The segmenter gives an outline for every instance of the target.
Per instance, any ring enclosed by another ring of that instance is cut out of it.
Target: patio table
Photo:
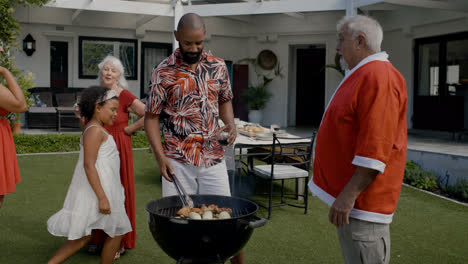
[[[265,151],[265,148],[272,148],[273,138],[270,139],[251,137],[238,133],[237,137],[233,145],[225,149],[225,158],[227,170],[232,176],[230,180],[231,191],[234,195],[236,191],[236,187],[240,186],[240,176],[243,169],[247,174],[253,167],[253,157],[260,157],[270,155],[271,151]],[[286,147],[290,144],[309,142],[311,141],[288,133],[286,135],[282,137],[278,137],[281,141],[282,146]],[[302,189],[303,181],[299,181],[297,187]],[[243,160],[247,157],[247,163]]]

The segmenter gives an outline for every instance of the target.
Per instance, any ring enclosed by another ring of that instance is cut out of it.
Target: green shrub
[[[458,178],[455,184],[449,185],[447,188],[447,190],[450,195],[451,196],[459,200],[464,202],[468,202],[468,180],[464,179]]]
[[[416,180],[414,179],[418,179],[421,170],[417,164],[410,160],[406,162],[406,164],[404,176],[404,182],[408,184],[410,184]]]
[[[411,185],[424,190],[433,191],[437,189],[438,188],[437,181],[437,177],[434,173],[426,171],[422,171],[420,175],[421,175],[421,177],[414,180]]]
[[[404,182],[411,185],[424,190],[433,191],[438,189],[437,181],[438,177],[434,173],[421,169],[417,164],[412,161],[407,161],[406,164],[404,178]]]
[[[14,138],[16,149],[17,154],[34,153],[61,152],[79,151],[80,148],[79,145],[81,134],[77,133],[78,134],[41,134],[37,135],[21,134],[15,134]],[[132,148],[144,148],[149,146],[145,133],[140,130],[136,135],[132,137]]]
[[[468,202],[468,180],[459,178],[456,183],[451,185],[437,184],[438,179],[441,179],[437,175],[429,171],[421,169],[417,164],[412,161],[407,161],[405,169],[404,182],[414,187],[430,191],[439,191],[439,193],[463,202]]]
[[[144,131],[138,131],[136,135],[134,136],[132,136],[132,147],[135,148],[149,148],[149,144],[148,140]]]
[[[19,134],[15,134],[14,138],[16,149],[17,154],[32,153],[55,152],[62,152],[79,151],[79,146],[80,138],[81,134],[43,134],[37,135]]]

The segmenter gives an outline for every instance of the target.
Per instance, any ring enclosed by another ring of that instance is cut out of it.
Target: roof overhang
[[[388,11],[389,5],[404,6],[438,9],[457,11],[468,12],[468,4],[462,0],[325,0],[219,0],[185,0],[182,8],[184,13],[193,12],[203,16],[230,16],[249,15],[272,14],[288,14],[314,12],[319,12],[343,10],[348,14],[353,13],[350,11],[359,8],[374,10],[384,6]],[[109,12],[157,16],[174,16],[174,7],[179,0],[72,0],[56,0],[44,5],[48,7]]]
[[[193,12],[203,16],[227,16],[246,15],[269,14],[305,12],[327,11],[346,10],[346,0],[287,0],[255,1],[240,1],[233,3],[227,3],[223,2],[217,3],[207,1],[205,4],[193,4],[183,5],[184,13]],[[48,7],[82,10],[110,12],[158,16],[174,16],[174,10],[175,2],[160,2],[138,1],[116,0],[55,0],[44,5]]]
[[[49,7],[80,10],[95,11],[112,12],[132,14],[148,15],[159,16],[174,16],[173,6],[172,4],[158,3],[135,1],[113,0],[72,0],[74,1],[66,0],[57,0],[47,3],[45,6]]]

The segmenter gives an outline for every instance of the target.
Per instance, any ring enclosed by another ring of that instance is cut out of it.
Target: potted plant
[[[19,120],[20,119],[19,114],[15,113],[9,113],[7,116],[8,120],[12,130],[13,134],[18,134],[20,133],[20,129],[22,124]]]
[[[249,86],[241,95],[242,99],[246,101],[249,112],[248,114],[249,122],[256,123],[261,123],[263,116],[262,110],[266,105],[272,95],[270,91],[268,91],[267,86],[277,77],[283,78],[281,66],[275,54],[269,50],[262,50],[256,58],[248,58],[240,60],[239,62],[246,62],[252,65],[255,72],[256,78],[255,84]]]
[[[340,58],[341,60],[341,56],[338,52],[337,54],[336,52],[334,60],[334,64],[328,64],[323,68],[327,68],[334,69],[340,73],[343,77],[345,74],[345,70],[341,67]]]
[[[261,83],[257,85],[253,86],[249,86],[249,88],[241,95],[243,99],[247,102],[247,107],[249,111],[248,116],[249,122],[256,123],[261,123],[263,116],[262,110],[272,95],[266,88],[268,83],[272,81],[272,79],[266,79]]]
[[[14,67],[11,67],[10,70],[15,77],[17,78],[17,82],[21,89],[25,98],[26,104],[29,108],[33,103],[33,99],[29,97],[30,91],[29,93],[28,89],[34,86],[33,78],[34,80],[34,75],[30,72],[25,74],[20,70]],[[13,133],[16,134],[20,133],[20,129],[22,124],[20,121],[24,114],[16,113],[9,113],[7,116]],[[6,82],[1,83],[5,86],[7,86]]]

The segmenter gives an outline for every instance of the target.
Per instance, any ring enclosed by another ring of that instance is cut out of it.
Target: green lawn
[[[64,238],[53,237],[46,231],[46,220],[61,207],[77,160],[77,154],[63,154],[59,155],[24,156],[18,158],[21,172],[22,182],[17,184],[17,191],[5,197],[4,207],[0,209],[0,264],[46,263],[48,259],[63,242]],[[392,263],[468,263],[468,208],[403,186],[398,209],[391,226],[392,240]],[[316,198],[312,196],[308,215],[304,215],[302,209],[288,207],[274,208],[272,219],[264,227],[256,229],[245,249],[247,263],[261,264],[266,263],[341,263],[342,259],[334,227],[327,222],[328,207]],[[149,200],[161,197],[161,188],[156,164],[151,153],[146,150],[134,151],[136,187],[137,234],[138,238],[136,248],[121,258],[117,263],[175,263],[157,246],[148,229],[144,207]],[[99,263],[99,258],[82,250],[65,263]],[[265,217],[267,211],[261,208],[258,215]]]

